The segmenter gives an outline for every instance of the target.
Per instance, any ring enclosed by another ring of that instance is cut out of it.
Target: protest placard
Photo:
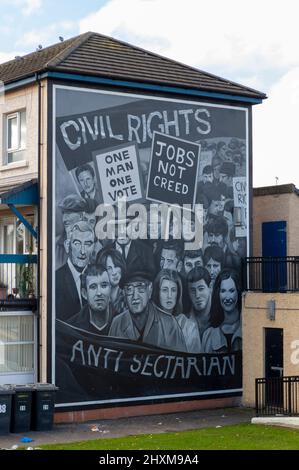
[[[247,234],[247,188],[246,177],[233,177],[233,192],[234,198],[235,214],[237,214],[237,219],[239,219],[235,221],[236,228],[235,226],[235,233],[237,237],[245,237]]]
[[[136,143],[119,146],[104,150],[94,151],[93,156],[96,170],[102,193],[103,203],[108,204],[116,204],[118,200],[124,198],[128,201],[138,200],[142,198],[142,190],[140,174],[138,153]]]
[[[200,148],[199,144],[180,139],[156,132],[153,136],[149,175],[147,189],[147,199],[164,203],[182,205],[187,203],[193,207],[195,201]]]

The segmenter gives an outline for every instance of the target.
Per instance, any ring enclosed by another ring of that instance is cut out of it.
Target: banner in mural
[[[53,241],[53,318],[55,322],[53,376],[59,388],[58,403],[72,406],[93,403],[133,401],[176,396],[221,395],[241,391],[241,354],[242,350],[240,266],[242,257],[247,255],[247,110],[243,108],[57,86],[54,93],[55,125],[53,219],[56,235]]]

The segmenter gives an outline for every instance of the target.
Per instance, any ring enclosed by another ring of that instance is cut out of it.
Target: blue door
[[[262,249],[263,263],[262,267],[263,285],[263,292],[282,292],[286,290],[287,284],[287,265],[286,261],[287,251],[287,244],[286,221],[276,221],[274,222],[266,222],[262,224]]]

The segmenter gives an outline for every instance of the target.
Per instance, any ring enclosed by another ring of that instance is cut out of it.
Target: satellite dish
[[[37,51],[38,51],[42,50],[43,46],[40,44],[39,44],[36,50]]]
[[[64,40],[65,39],[61,36],[59,36],[59,39],[62,43]]]

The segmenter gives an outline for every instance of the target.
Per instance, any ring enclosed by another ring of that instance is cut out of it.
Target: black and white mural
[[[247,211],[248,117],[246,108],[78,88],[54,86],[53,215],[53,361],[53,376],[59,388],[57,398],[60,406],[142,401],[165,398],[223,395],[240,392],[242,343],[240,270],[241,258],[247,255],[248,221]]]

